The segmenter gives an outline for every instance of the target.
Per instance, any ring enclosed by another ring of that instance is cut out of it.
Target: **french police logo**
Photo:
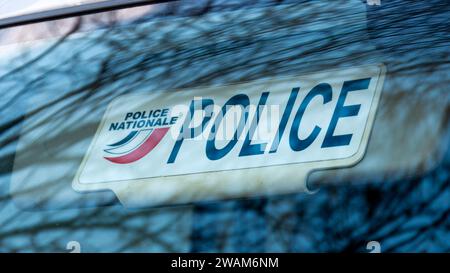
[[[109,131],[111,132],[131,130],[127,135],[116,142],[107,145],[104,151],[107,155],[103,157],[112,163],[121,164],[129,164],[141,159],[151,152],[160,142],[166,135],[171,126],[177,121],[178,117],[168,117],[168,108],[140,112],[127,112],[122,121],[112,122],[109,126]]]
[[[80,191],[113,190],[124,204],[134,206],[187,203],[203,200],[210,200],[266,194],[275,194],[306,190],[306,180],[310,172],[323,169],[351,167],[363,158],[369,140],[384,80],[385,68],[382,64],[321,72],[307,75],[273,78],[225,86],[126,95],[118,97],[110,103],[73,182],[74,189]]]

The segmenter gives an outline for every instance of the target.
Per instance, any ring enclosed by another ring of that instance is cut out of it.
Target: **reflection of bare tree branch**
[[[93,135],[104,109],[112,99],[123,94],[236,82],[340,66],[380,62],[388,63],[393,88],[387,95],[393,105],[408,96],[411,109],[420,107],[424,97],[436,99],[430,107],[446,113],[447,120],[432,122],[439,128],[448,128],[449,106],[449,29],[440,22],[429,22],[405,35],[394,26],[404,21],[395,8],[392,16],[377,19],[378,29],[367,33],[357,14],[343,12],[351,9],[340,3],[329,6],[324,14],[306,6],[287,5],[276,8],[253,8],[254,16],[250,16],[247,8],[214,17],[206,17],[211,12],[225,8],[211,0],[204,3],[170,3],[160,13],[174,17],[147,24],[118,24],[114,11],[107,16],[92,17],[91,21],[103,26],[97,33],[88,32],[76,37],[85,22],[80,18],[67,33],[36,56],[0,77],[0,89],[14,95],[2,100],[0,127],[0,185],[9,184],[14,159],[24,164],[14,166],[14,172],[27,178],[11,192],[0,190],[0,251],[58,251],[71,236],[78,236],[89,242],[101,242],[110,251],[128,251],[152,245],[166,251],[181,251],[175,242],[190,241],[192,251],[363,251],[368,240],[380,240],[384,251],[450,251],[449,237],[450,191],[450,171],[447,163],[441,164],[420,177],[408,178],[383,177],[384,183],[324,185],[316,195],[297,194],[194,205],[194,222],[188,220],[192,206],[170,209],[126,210],[118,206],[109,206],[115,201],[107,198],[97,202],[82,194],[67,196],[72,178],[85,150],[62,154],[57,153],[69,147],[86,147]],[[426,14],[415,10],[408,15],[411,22],[420,22],[439,15],[449,16],[443,7],[436,4]],[[400,84],[424,75],[428,77],[411,91]],[[382,114],[392,118],[415,113],[395,111],[387,106]],[[37,135],[30,143],[16,148],[20,139]],[[12,204],[18,200],[30,204],[25,211]],[[36,147],[40,147],[51,156],[42,161]],[[38,183],[32,179],[41,175],[47,168],[48,178]],[[194,17],[184,18],[186,7]],[[106,234],[116,239],[100,238],[99,234]],[[412,8],[419,8],[424,3],[415,3]],[[435,145],[446,146],[445,139]],[[114,244],[105,244],[109,240],[117,240]],[[25,245],[18,244],[22,240],[28,240]],[[80,202],[88,207],[81,209]]]

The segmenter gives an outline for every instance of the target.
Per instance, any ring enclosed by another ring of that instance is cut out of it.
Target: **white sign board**
[[[300,191],[307,191],[306,182],[308,174],[314,170],[347,167],[357,164],[365,153],[384,80],[385,70],[384,65],[372,65],[303,75],[269,79],[233,85],[161,92],[150,90],[148,94],[133,94],[117,97],[108,107],[96,134],[73,182],[74,190],[85,191],[113,190],[125,206],[140,206],[187,203],[198,201]]]

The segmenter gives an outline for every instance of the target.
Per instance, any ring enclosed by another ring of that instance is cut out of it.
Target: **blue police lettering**
[[[354,105],[344,106],[345,100],[348,93],[355,91],[367,90],[370,82],[370,78],[344,82],[342,89],[339,96],[338,101],[324,140],[322,144],[322,148],[341,146],[349,145],[352,137],[352,134],[341,135],[335,136],[334,131],[337,125],[338,119],[345,117],[357,116],[359,112],[361,105]]]
[[[321,98],[323,106],[329,103],[334,99],[338,99],[325,133],[321,148],[327,148],[350,145],[353,134],[334,135],[339,119],[357,116],[361,108],[361,104],[346,105],[345,101],[349,92],[354,92],[368,90],[371,78],[366,78],[344,82],[337,98],[333,98],[332,86],[327,83],[319,83],[311,89],[300,103],[298,109],[293,109],[299,93],[300,87],[293,87],[287,100],[286,106],[280,119],[275,137],[268,152],[276,153],[288,126],[289,117],[294,115],[287,139],[290,149],[295,152],[300,152],[308,148],[318,137],[323,128],[317,125],[311,130],[306,138],[300,139],[298,134],[303,117],[312,99]],[[235,148],[247,122],[251,122],[238,156],[240,157],[260,155],[265,153],[268,143],[252,143],[253,136],[259,122],[261,109],[265,107],[271,92],[267,91],[261,94],[259,100],[255,116],[252,120],[248,121],[248,112],[243,110],[239,122],[232,138],[221,148],[216,147],[216,134],[230,106],[246,108],[250,105],[250,98],[245,94],[237,94],[230,98],[221,108],[221,112],[212,120],[214,113],[212,109],[214,102],[211,98],[192,101],[176,141],[169,156],[167,163],[174,163],[184,141],[199,136],[204,130],[210,121],[212,124],[205,147],[205,154],[208,159],[213,161],[222,159]],[[190,127],[195,111],[201,111],[205,114],[200,125],[196,127]]]
[[[180,133],[171,152],[167,163],[169,164],[174,162],[177,156],[182,144],[185,139],[190,139],[195,137],[199,135],[204,129],[206,125],[210,120],[213,113],[212,109],[211,109],[215,102],[211,99],[202,99],[200,100],[193,100],[190,105],[189,113],[186,117],[181,128]],[[195,112],[198,110],[206,112],[205,116],[199,128],[189,128],[190,125]],[[197,109],[198,106],[201,109]],[[188,128],[188,131],[184,130]]]
[[[326,104],[332,100],[332,89],[330,85],[325,83],[323,83],[313,87],[302,102],[295,116],[291,129],[289,138],[289,142],[290,146],[293,151],[300,151],[304,150],[310,146],[317,137],[321,130],[321,128],[316,125],[312,132],[306,139],[302,140],[298,138],[298,133],[300,125],[300,122],[305,112],[308,105],[313,98],[319,95],[323,97],[323,103]]]
[[[239,154],[240,157],[245,156],[255,155],[264,153],[267,143],[253,144],[251,142],[252,139],[260,118],[260,113],[261,109],[266,103],[267,99],[269,95],[269,92],[264,92],[261,96],[260,100],[256,109],[256,114],[253,121],[251,126],[245,139],[241,150]]]
[[[211,160],[217,160],[223,158],[236,144],[240,135],[242,132],[244,127],[247,120],[247,116],[244,110],[249,106],[250,102],[248,95],[240,94],[234,96],[227,101],[222,108],[222,115],[218,115],[216,119],[212,128],[206,144],[206,156]],[[232,106],[237,105],[242,106],[243,109],[241,118],[240,119],[238,127],[235,132],[233,137],[226,146],[221,149],[217,149],[215,145],[215,136],[217,132],[217,129],[226,113],[227,109],[231,108],[227,106]]]

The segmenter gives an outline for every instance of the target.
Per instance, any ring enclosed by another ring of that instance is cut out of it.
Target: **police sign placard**
[[[113,190],[124,205],[137,206],[188,203],[201,200],[210,200],[275,193],[284,193],[307,190],[306,181],[308,174],[314,170],[347,167],[357,164],[365,152],[384,80],[385,70],[383,64],[322,72],[308,75],[275,78],[233,85],[143,94],[132,94],[119,97],[110,103],[96,134],[73,182],[74,189],[81,191]]]

